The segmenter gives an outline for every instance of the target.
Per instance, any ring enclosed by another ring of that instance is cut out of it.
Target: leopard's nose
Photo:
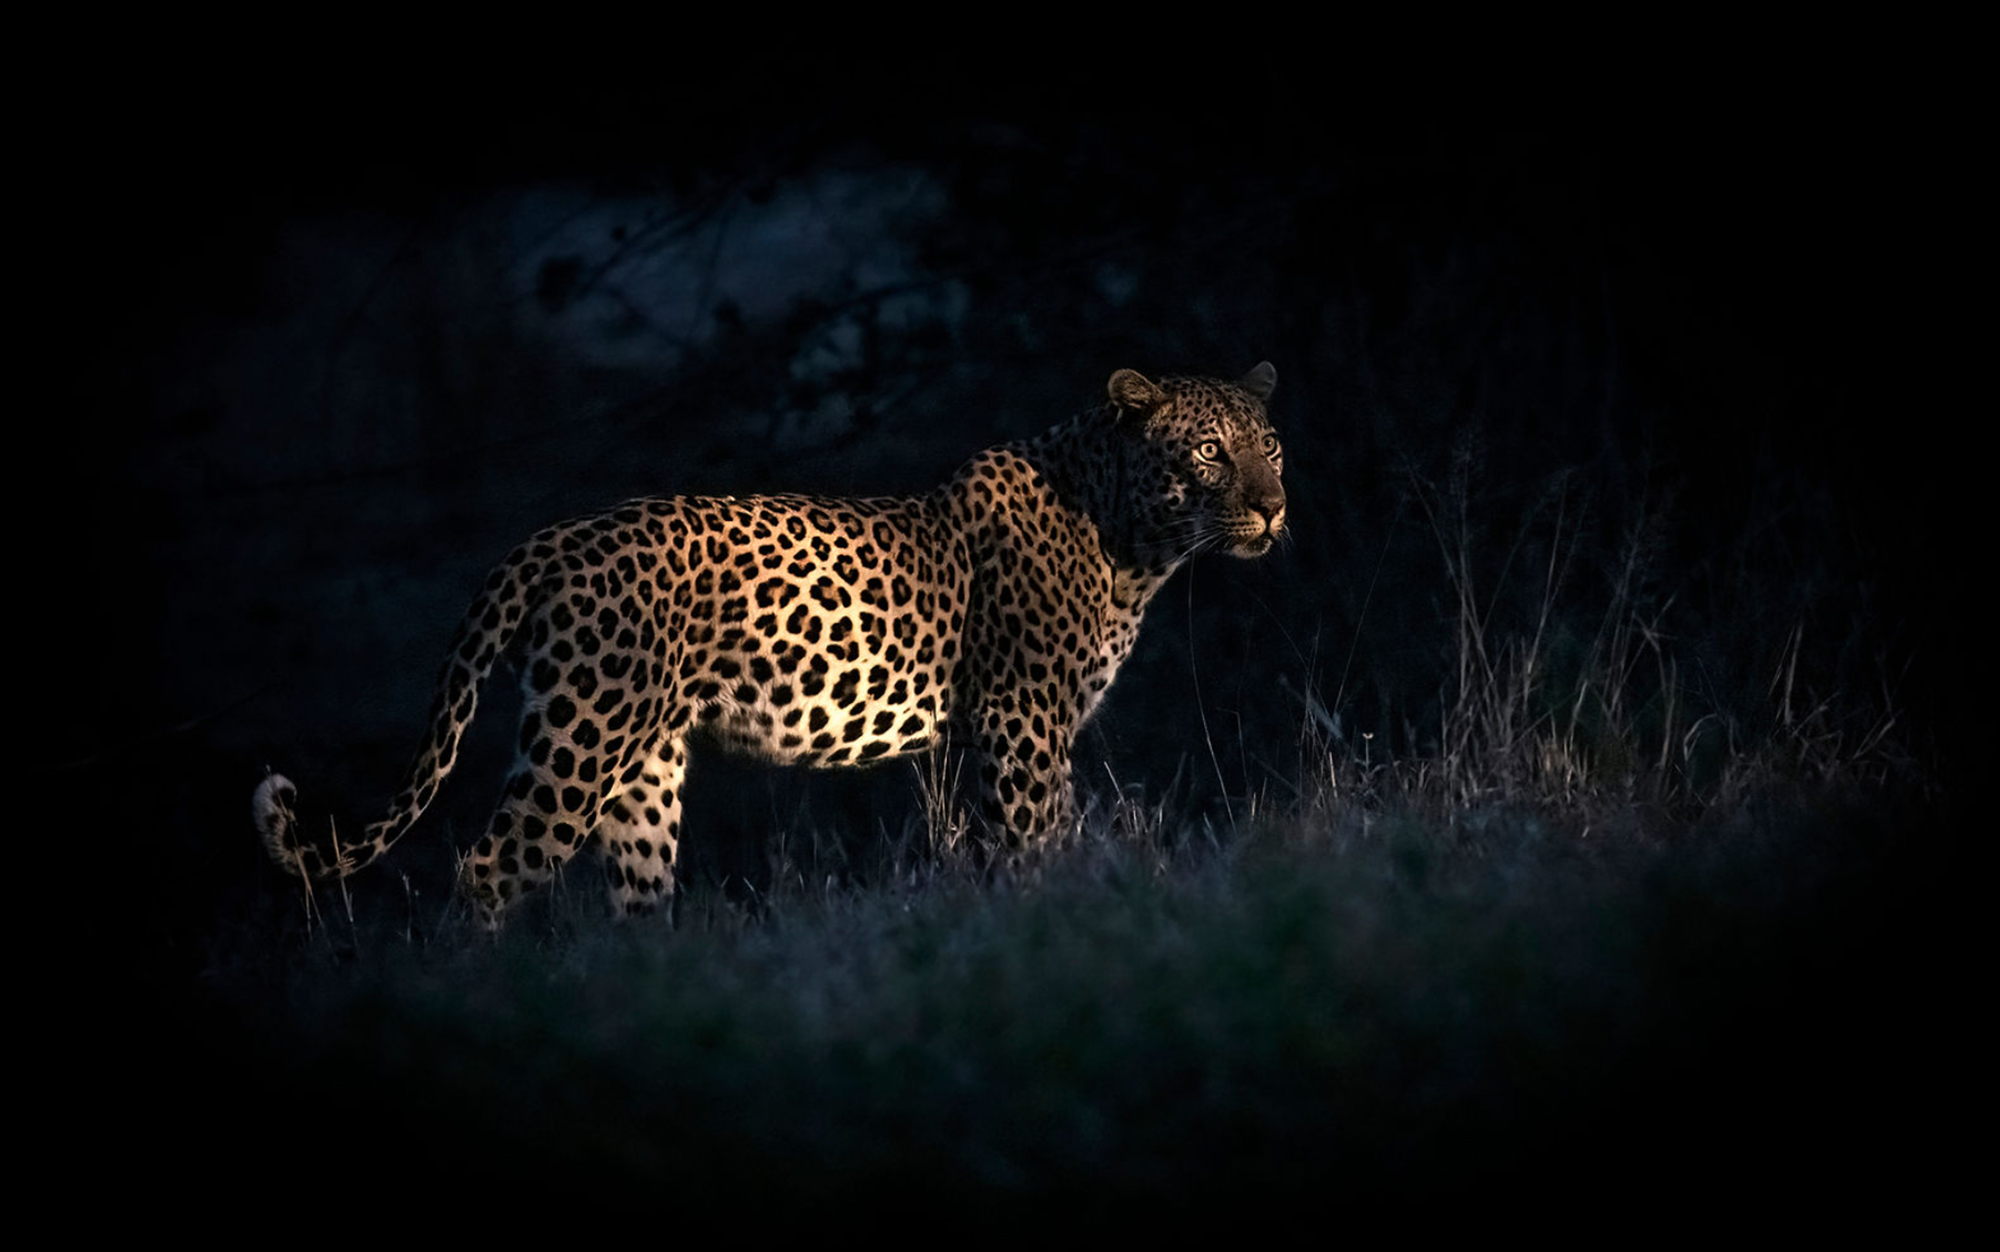
[[[1283,528],[1286,511],[1286,505],[1282,497],[1251,502],[1250,508],[1264,519],[1266,533],[1275,534]]]

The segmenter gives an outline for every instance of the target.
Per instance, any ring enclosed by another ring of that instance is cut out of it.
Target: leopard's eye
[[[1215,440],[1206,440],[1197,447],[1197,454],[1200,459],[1207,461],[1213,461],[1219,459],[1221,452],[1221,444]]]
[[[1267,433],[1263,438],[1263,448],[1267,456],[1274,457],[1279,454],[1279,443],[1274,434]]]

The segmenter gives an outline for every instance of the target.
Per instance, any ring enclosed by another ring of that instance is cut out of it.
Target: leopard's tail
[[[466,730],[475,713],[479,693],[496,662],[534,610],[546,564],[531,552],[533,544],[518,549],[494,569],[466,613],[442,668],[423,740],[385,816],[369,825],[356,837],[342,835],[330,819],[308,831],[298,816],[296,786],[282,774],[269,773],[252,794],[251,814],[267,853],[279,867],[304,879],[344,877],[377,860],[418,820],[453,767]]]

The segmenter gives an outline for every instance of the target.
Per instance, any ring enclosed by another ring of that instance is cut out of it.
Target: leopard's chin
[[[1260,534],[1235,540],[1229,549],[1230,554],[1239,558],[1250,559],[1262,556],[1270,551],[1276,541],[1276,535],[1267,531]]]

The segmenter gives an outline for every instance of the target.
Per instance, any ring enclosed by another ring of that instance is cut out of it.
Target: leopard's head
[[[1245,559],[1266,554],[1283,535],[1286,517],[1282,449],[1267,416],[1267,401],[1275,386],[1275,369],[1265,361],[1234,382],[1202,378],[1168,378],[1156,383],[1130,368],[1116,371],[1106,385],[1120,431],[1131,441],[1120,506],[1132,528],[1131,536],[1149,563],[1170,566],[1201,551],[1220,550]]]

